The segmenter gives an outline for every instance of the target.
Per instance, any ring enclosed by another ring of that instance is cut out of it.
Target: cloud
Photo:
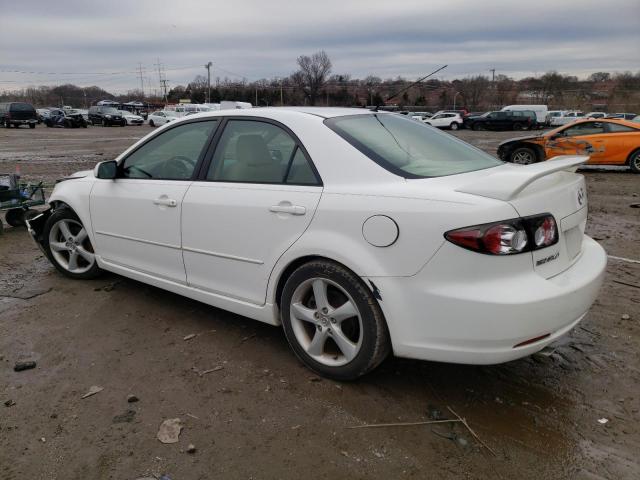
[[[507,1],[394,1],[383,0],[349,1],[325,0],[321,2],[237,0],[232,2],[184,0],[178,3],[145,0],[133,2],[118,0],[97,3],[82,1],[51,2],[47,1],[12,2],[1,0],[4,4],[0,32],[0,89],[35,84],[76,83],[82,85],[96,84],[117,92],[139,87],[136,70],[140,61],[148,87],[157,88],[156,59],[165,65],[170,85],[183,84],[204,71],[206,61],[214,61],[213,76],[254,79],[287,75],[295,69],[295,58],[324,48],[333,60],[334,72],[363,77],[371,73],[385,78],[400,75],[414,79],[444,64],[449,65],[440,78],[448,78],[487,73],[491,67],[504,74],[519,77],[554,70],[582,76],[595,71],[640,70],[637,49],[640,42],[640,3],[635,0],[616,0],[614,9],[600,1],[563,2],[543,0],[528,3]],[[8,73],[8,69],[41,73]],[[97,76],[91,72],[110,73]]]

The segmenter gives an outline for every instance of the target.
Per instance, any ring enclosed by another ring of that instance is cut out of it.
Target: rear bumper
[[[38,123],[37,119],[9,119],[11,120],[7,120],[10,124],[15,125],[21,125],[36,124]]]
[[[597,295],[603,279],[606,265],[606,254],[599,244],[585,235],[582,252],[569,269],[547,280],[531,269],[518,274],[507,274],[497,265],[493,276],[481,274],[485,270],[468,266],[474,252],[464,252],[447,242],[421,272],[412,277],[379,277],[371,279],[379,289],[382,299],[380,303],[388,323],[395,355],[402,357],[466,364],[492,364],[505,362],[535,353],[571,329],[584,317]],[[545,337],[524,347],[516,345],[541,336]]]

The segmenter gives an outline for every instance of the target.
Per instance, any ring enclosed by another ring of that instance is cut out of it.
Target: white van
[[[221,101],[220,106],[220,110],[235,109],[247,109],[252,108],[252,104],[248,102],[234,101]]]
[[[545,105],[510,105],[503,108],[502,107],[502,111],[521,111],[526,110],[535,112],[537,121],[539,125],[543,125],[547,122],[547,118],[548,107]]]

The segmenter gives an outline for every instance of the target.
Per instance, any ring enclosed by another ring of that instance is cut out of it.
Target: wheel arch
[[[49,200],[49,205],[54,209],[66,207],[72,210],[78,217],[86,229],[95,248],[96,243],[93,233],[90,210],[90,194],[93,183],[89,181],[83,181],[83,179],[73,179],[58,183],[55,188]]]
[[[632,158],[636,153],[640,152],[640,148],[635,148],[629,153],[626,159],[625,164],[627,166],[629,166]]]
[[[529,148],[533,150],[536,156],[536,162],[544,161],[545,159],[544,149],[540,145],[524,141],[519,141],[512,144],[508,145],[508,151],[506,152],[506,156],[510,157],[513,152],[517,149],[522,147]]]
[[[349,270],[356,276],[362,280],[376,298],[379,298],[379,293],[376,288],[369,284],[351,267],[342,262],[326,256],[317,254],[311,254],[307,255],[299,256],[291,260],[278,272],[273,295],[274,304],[280,309],[281,299],[284,287],[287,281],[296,269],[305,264],[314,261],[322,260],[335,263]]]

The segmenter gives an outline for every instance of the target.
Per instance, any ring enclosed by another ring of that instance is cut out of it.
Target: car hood
[[[513,138],[507,139],[498,144],[500,145],[499,146],[517,141],[532,140],[543,138],[544,134],[536,134],[538,135],[533,135],[517,137]]]

